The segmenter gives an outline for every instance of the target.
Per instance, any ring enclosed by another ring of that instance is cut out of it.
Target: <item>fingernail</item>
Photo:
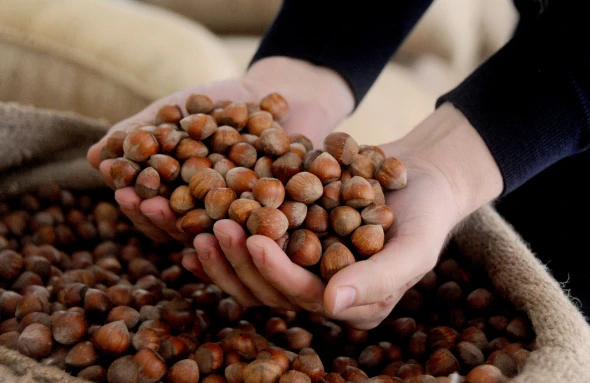
[[[199,260],[204,261],[205,261],[209,260],[210,256],[210,254],[208,250],[200,249],[195,249],[197,250],[197,254],[199,258]]]
[[[219,232],[214,230],[215,235],[219,243],[222,247],[229,248],[231,245],[231,240],[230,236],[224,233]]]
[[[335,301],[334,310],[333,314],[336,314],[347,309],[352,305],[354,300],[356,296],[356,291],[353,287],[347,286],[337,288]]]

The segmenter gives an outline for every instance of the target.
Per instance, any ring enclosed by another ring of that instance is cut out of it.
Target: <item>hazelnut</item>
[[[141,349],[132,357],[132,361],[137,365],[138,378],[138,382],[158,382],[165,374],[167,370],[167,366],[162,357],[152,350],[148,349]]]
[[[17,350],[21,353],[35,359],[39,359],[47,356],[51,353],[53,346],[53,341],[51,331],[49,328],[42,324],[38,323],[34,323],[26,327],[18,338],[17,345]]]
[[[272,169],[273,165],[273,161],[270,157],[262,156],[256,162],[253,169],[259,178],[273,178],[273,173]]]
[[[286,99],[281,95],[279,93],[273,92],[264,97],[260,102],[260,108],[264,111],[271,113],[274,119],[280,122],[282,122],[288,119],[290,111],[288,103]]]
[[[168,104],[169,105],[164,105],[159,108],[154,119],[154,125],[159,125],[163,123],[167,123],[178,124],[181,119],[182,119],[183,115],[181,110],[178,105]]]
[[[486,360],[486,364],[492,365],[496,367],[501,371],[503,375],[510,378],[517,374],[518,370],[516,363],[512,357],[502,350],[498,350],[491,353]]]
[[[223,351],[221,347],[216,343],[210,342],[206,342],[200,346],[192,357],[197,363],[199,367],[199,371],[202,373],[208,374],[222,367],[223,363]]]
[[[457,357],[460,362],[461,366],[466,367],[470,369],[482,364],[485,362],[484,354],[478,347],[471,343],[467,342],[459,342],[456,347],[456,353]]]
[[[265,330],[265,336],[269,339],[271,339],[280,334],[281,334],[287,330],[287,325],[284,319],[279,317],[271,317],[266,321]]]
[[[153,329],[148,327],[139,329],[133,337],[132,342],[134,348],[138,351],[145,348],[150,349],[154,351],[159,351],[160,347],[160,341],[158,333]]]
[[[284,234],[276,240],[275,241],[281,250],[286,253],[288,244],[289,244],[290,236],[288,232],[287,232]]]
[[[247,221],[247,227],[252,235],[263,235],[275,240],[279,238],[287,231],[289,223],[287,217],[278,209],[267,207],[262,207],[252,211]]]
[[[123,144],[127,134],[126,132],[119,130],[113,132],[108,136],[107,141],[105,146],[111,154],[117,157],[122,157],[124,154]]]
[[[361,216],[359,212],[353,208],[349,206],[339,206],[330,211],[330,223],[333,230],[339,235],[344,237],[350,234],[358,228],[361,224]]]
[[[119,358],[113,361],[108,368],[107,373],[107,379],[109,383],[119,383],[138,382],[138,371],[137,366],[133,360],[133,358],[130,354]]]
[[[298,229],[291,234],[286,253],[290,258],[293,263],[303,267],[311,266],[319,262],[322,254],[322,250],[320,241],[316,234],[306,229]]]
[[[259,178],[254,184],[252,188],[253,197],[263,206],[274,208],[279,208],[283,202],[285,197],[285,189],[282,183],[277,178]]]
[[[393,223],[394,219],[394,215],[391,209],[387,205],[383,205],[371,204],[364,208],[361,212],[361,216],[364,223],[368,225],[381,225],[384,231],[389,229]]]
[[[161,124],[154,130],[153,134],[157,141],[159,146],[159,153],[168,153],[173,151],[176,147],[181,139],[186,137],[183,133],[179,131],[175,125],[171,124]]]
[[[252,170],[244,167],[236,167],[229,170],[226,174],[225,178],[228,186],[232,189],[238,194],[240,194],[246,191],[251,191],[254,185],[258,179],[258,175]]]
[[[321,241],[322,245],[322,252],[326,250],[330,245],[337,242],[342,244],[345,245],[347,244],[345,240],[339,236],[331,234],[330,235],[323,236]]]
[[[461,342],[464,341],[469,342],[477,347],[482,350],[486,350],[488,346],[488,340],[485,333],[480,329],[474,326],[469,326],[461,331],[457,339],[457,342]]]
[[[258,136],[264,131],[272,127],[273,120],[273,116],[269,112],[262,110],[251,113],[249,117],[247,124],[247,128],[249,133],[253,135]]]
[[[375,175],[376,166],[374,164],[369,158],[361,154],[357,154],[349,166],[350,171],[352,176],[359,176],[366,179],[373,179]]]
[[[114,185],[116,189],[118,189],[133,185],[136,178],[140,171],[140,166],[136,163],[128,159],[124,158],[116,158],[113,163],[110,170],[110,174]]]
[[[275,160],[272,165],[272,176],[278,179],[285,185],[290,179],[301,171],[303,167],[301,158],[295,154],[291,152],[287,152]]]
[[[192,194],[191,195],[190,187],[186,185],[180,185],[173,191],[170,197],[169,202],[170,207],[173,212],[177,214],[182,215],[195,208],[196,204],[195,200]]]
[[[0,277],[3,281],[7,281],[12,280],[18,277],[23,267],[23,260],[22,256],[18,253],[9,249],[5,249],[0,251]]]
[[[75,312],[65,311],[63,312],[57,312],[52,314],[51,321],[51,327],[54,339],[61,344],[70,345],[80,342],[87,334],[88,326],[85,316]]]
[[[233,127],[238,131],[244,128],[248,121],[248,110],[245,102],[232,102],[224,107],[218,117],[219,123],[223,125],[228,125]]]
[[[212,188],[207,194],[204,201],[205,209],[209,217],[214,220],[223,219],[228,216],[228,212],[230,205],[237,199],[236,193],[232,189],[228,188]]]
[[[347,165],[351,164],[357,154],[358,154],[359,148],[358,144],[352,136],[344,132],[332,132],[325,138],[323,143],[325,151],[329,153],[342,165]]]
[[[31,312],[21,319],[19,326],[20,331],[24,330],[27,326],[33,323],[40,323],[50,328],[51,326],[51,319],[50,315],[44,312]]]
[[[417,358],[421,358],[427,355],[427,334],[422,331],[415,331],[410,337],[408,345],[408,350],[411,356]]]
[[[241,142],[236,144],[231,147],[228,153],[228,157],[235,165],[239,167],[252,168],[255,164],[257,160],[257,152],[255,148],[250,143]]]
[[[168,372],[167,377],[167,381],[170,383],[190,383],[199,381],[200,374],[199,369],[197,364],[194,360],[190,359],[184,359],[177,362],[172,366]]]
[[[25,293],[22,298],[18,303],[15,310],[15,316],[19,319],[21,319],[30,313],[37,312],[49,313],[50,306],[47,297],[43,295],[34,293]]]
[[[361,257],[368,257],[376,253],[382,249],[384,245],[384,235],[383,228],[379,225],[364,225],[357,228],[352,234],[351,239],[353,245]]]
[[[501,371],[496,367],[492,365],[483,364],[476,367],[471,370],[465,377],[465,383],[503,383],[506,381],[503,376]]]
[[[441,305],[450,306],[455,306],[461,303],[462,299],[462,290],[460,286],[457,282],[453,281],[449,281],[440,285],[436,293],[437,302]]]
[[[124,321],[117,321],[108,323],[98,328],[93,336],[93,342],[96,348],[103,352],[116,355],[124,353],[128,348],[130,341],[129,333]]]
[[[520,341],[524,341],[529,339],[531,335],[531,329],[532,327],[528,318],[522,317],[515,317],[507,324],[506,331],[508,338],[513,340]]]
[[[97,361],[99,356],[97,352],[96,352],[92,343],[88,341],[84,341],[77,344],[70,349],[65,358],[65,363],[72,366],[77,367],[87,367],[93,365]]]
[[[304,221],[307,214],[307,207],[304,203],[286,200],[278,208],[288,218],[289,224],[288,229],[297,229]]]
[[[344,183],[342,189],[342,200],[349,206],[356,208],[363,208],[373,203],[375,195],[373,188],[367,180],[358,176],[353,176],[348,182]]]
[[[181,168],[179,162],[174,158],[170,156],[163,154],[155,154],[150,157],[148,161],[148,165],[152,167],[157,171],[160,176],[164,181],[169,182],[175,181],[180,173]]]
[[[322,277],[327,281],[329,281],[333,275],[345,267],[355,262],[355,259],[353,255],[347,247],[340,243],[336,242],[327,248],[322,256],[320,267]]]
[[[304,227],[309,230],[312,231],[318,235],[318,237],[322,236],[328,231],[329,227],[329,213],[324,209],[318,205],[315,204],[308,207],[306,216],[304,222]]]
[[[226,182],[220,174],[216,171],[212,169],[208,168],[202,168],[197,170],[191,179],[189,185],[190,190],[192,195],[199,200],[203,200],[209,191],[214,188],[226,188]]]
[[[175,149],[173,157],[182,163],[192,157],[206,157],[209,153],[209,149],[202,141],[198,140],[194,140],[190,138],[184,138],[179,141]]]
[[[282,374],[281,366],[273,360],[265,359],[258,359],[249,363],[244,369],[242,373],[244,383],[255,383],[264,382],[273,383],[277,382]]]
[[[288,195],[295,201],[307,204],[312,204],[322,196],[323,192],[323,186],[319,178],[313,174],[308,172],[300,172],[292,177],[286,184],[285,189]]]
[[[11,331],[0,334],[0,346],[2,346],[10,349],[17,350],[18,340],[20,336],[20,332],[16,331]]]
[[[295,144],[295,143],[303,145],[304,148],[306,153],[309,151],[313,150],[313,144],[311,140],[303,134],[295,133],[296,134],[291,134],[288,136],[291,144]]]
[[[359,145],[359,154],[363,155],[371,160],[376,168],[386,157],[385,153],[383,151],[379,146],[369,145]]]
[[[380,205],[386,204],[385,197],[381,184],[376,180],[374,179],[369,179],[367,180],[374,190],[375,196],[373,200],[373,204]]]
[[[224,376],[227,382],[228,383],[239,383],[243,382],[243,372],[245,368],[248,364],[244,362],[234,362],[226,366],[224,372]]]
[[[106,323],[122,320],[125,324],[128,329],[132,329],[136,326],[140,319],[140,315],[138,311],[128,306],[116,306],[110,310],[108,315],[106,319]]]
[[[303,144],[299,143],[291,143],[290,146],[289,151],[297,155],[301,158],[303,159],[306,153],[306,148]]]
[[[309,376],[302,372],[294,370],[292,370],[285,372],[281,377],[278,383],[311,383],[311,379]]]
[[[196,113],[198,114],[193,114],[186,117],[181,120],[180,123],[181,128],[188,133],[189,137],[195,140],[204,140],[214,134],[218,126],[214,118],[209,115],[201,113]]]
[[[386,357],[386,353],[383,347],[376,345],[369,345],[363,349],[360,353],[358,357],[358,362],[359,366],[365,369],[370,369],[375,368],[383,363]]]
[[[94,288],[89,288],[86,293],[84,299],[84,309],[87,315],[98,314],[105,314],[110,311],[113,306],[112,302],[104,292]]]
[[[206,114],[211,112],[214,107],[214,103],[207,95],[194,93],[187,97],[186,104],[186,109],[189,114],[196,114],[201,113]]]
[[[224,154],[234,145],[241,142],[241,136],[239,132],[234,127],[223,125],[218,127],[216,131],[209,139],[209,146],[213,152],[218,153]]]
[[[158,194],[158,190],[160,185],[160,176],[156,170],[151,167],[147,167],[142,170],[137,177],[135,184],[135,190],[138,195],[143,198],[148,199],[154,197]]]
[[[346,366],[341,374],[343,378],[347,381],[349,381],[355,383],[362,383],[367,381],[368,379],[368,375],[361,369],[357,367],[351,366]]]
[[[428,336],[428,341],[430,350],[433,351],[440,349],[451,349],[455,343],[458,336],[458,332],[454,329],[447,326],[438,326],[432,328],[427,332]]]
[[[94,382],[103,382],[107,381],[107,370],[101,366],[97,365],[95,365],[84,368],[78,372],[77,377],[84,380]]]
[[[135,162],[142,162],[146,160],[151,156],[157,153],[159,148],[159,144],[153,134],[144,130],[138,130],[131,133],[126,136],[123,145],[124,153],[124,157]]]
[[[327,152],[323,152],[318,156],[314,159],[310,166],[308,171],[318,177],[324,185],[325,185],[338,180],[340,178],[342,169],[340,165],[337,161],[331,154]]]
[[[340,373],[332,372],[325,374],[321,381],[323,383],[344,383],[346,382]]]
[[[260,142],[261,148],[264,154],[268,156],[274,157],[278,157],[283,155],[289,151],[290,147],[290,143],[287,135],[285,131],[281,129],[275,128],[271,128],[263,131],[260,135]],[[297,156],[296,154],[293,155]]]
[[[252,334],[245,333],[239,330],[232,330],[228,335],[224,337],[221,343],[221,346],[225,353],[235,352],[242,356],[244,359],[249,360],[253,359],[257,355],[259,351],[254,338]]]
[[[386,157],[377,168],[375,173],[375,177],[381,184],[385,188],[391,190],[397,190],[405,187],[407,182],[407,171],[404,164],[394,157]]]
[[[189,183],[192,177],[198,169],[203,168],[212,168],[212,163],[210,159],[206,157],[190,157],[184,162],[180,168],[180,176],[184,182]]]
[[[330,211],[340,205],[341,199],[341,194],[342,184],[339,180],[330,183],[324,186],[323,191],[322,197],[318,200],[318,204],[324,208],[325,210]]]
[[[261,207],[260,202],[253,200],[240,198],[232,202],[228,210],[228,214],[230,219],[240,224],[241,225],[245,225],[247,221],[250,216],[251,212]]]

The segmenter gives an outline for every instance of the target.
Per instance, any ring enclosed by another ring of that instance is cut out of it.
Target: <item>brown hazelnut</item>
[[[123,144],[127,133],[121,130],[117,130],[109,134],[108,138],[105,146],[111,154],[112,153],[115,157],[121,157],[124,155]]]
[[[186,185],[180,185],[173,191],[170,197],[169,202],[170,207],[173,212],[180,215],[185,214],[196,207],[196,202],[192,194],[191,195],[190,187]]]
[[[309,172],[317,176],[324,185],[336,181],[340,178],[342,169],[340,165],[337,161],[329,152],[324,152],[315,158],[309,167]]]
[[[158,194],[158,190],[160,186],[160,176],[156,170],[151,167],[147,167],[142,170],[137,177],[135,184],[135,190],[138,195],[142,198],[148,199],[154,197]]]
[[[359,176],[366,179],[373,179],[375,175],[376,166],[369,158],[361,154],[357,154],[353,159],[353,160],[349,166],[350,171],[352,176]]]
[[[252,235],[263,235],[275,240],[281,237],[287,231],[289,223],[287,217],[278,209],[267,207],[262,207],[252,211],[247,221],[247,227]]]
[[[169,105],[164,105],[159,108],[154,119],[154,125],[159,125],[163,123],[167,123],[178,124],[181,119],[182,119],[183,115],[181,110],[178,105],[168,104]]]
[[[343,378],[347,381],[349,381],[355,383],[362,383],[367,381],[368,379],[368,375],[361,369],[357,367],[351,366],[346,366],[341,374]]]
[[[427,332],[428,336],[428,341],[430,350],[433,351],[443,348],[446,349],[451,349],[455,343],[459,334],[456,330],[447,326],[438,326],[432,328]]]
[[[255,164],[257,160],[257,151],[250,143],[241,142],[236,144],[231,147],[228,153],[228,157],[235,165],[239,167],[252,168]]]
[[[53,341],[50,329],[44,325],[39,323],[33,323],[23,330],[17,341],[17,350],[21,353],[35,359],[39,359],[47,356],[51,353],[53,346]]]
[[[87,315],[98,314],[105,314],[110,311],[113,306],[112,302],[104,292],[94,288],[89,288],[86,293],[84,299],[84,309]]]
[[[254,184],[252,188],[253,197],[263,206],[277,208],[283,203],[285,196],[285,188],[279,180],[275,178],[259,178]]]
[[[271,128],[263,131],[260,135],[260,140],[259,142],[263,153],[268,156],[274,157],[278,157],[283,155],[289,151],[290,147],[290,143],[287,135],[285,131],[281,129],[275,128]],[[294,155],[298,157],[295,153]]]
[[[375,173],[375,177],[381,184],[385,188],[389,190],[397,190],[405,187],[407,182],[407,171],[404,164],[394,157],[386,157],[377,168]]]
[[[49,303],[47,297],[41,294],[31,293],[25,293],[22,298],[18,303],[15,310],[15,316],[19,319],[21,319],[30,313],[37,312],[49,313],[50,308]]]
[[[249,363],[244,369],[242,373],[244,383],[255,383],[266,382],[273,383],[277,382],[282,374],[281,367],[275,361],[267,359],[258,359]]]
[[[189,114],[195,114],[202,113],[206,114],[211,112],[214,107],[214,103],[207,95],[194,93],[187,97],[186,104],[186,109]]]
[[[10,349],[17,350],[18,340],[20,336],[20,332],[16,331],[12,331],[0,334],[0,346],[2,346]]]
[[[169,182],[175,181],[180,173],[180,165],[178,161],[174,158],[165,154],[155,154],[150,157],[148,161],[148,165],[152,167],[157,171],[160,176],[164,181]]]
[[[19,322],[17,318],[13,317],[0,322],[0,333],[5,333],[13,331],[20,331],[19,326]]]
[[[383,228],[379,225],[364,225],[357,228],[353,233],[350,240],[360,256],[364,257],[368,257],[376,253],[382,249],[384,245],[384,235]]]
[[[289,225],[288,229],[297,229],[304,221],[307,214],[307,207],[304,203],[286,200],[277,208],[283,212],[289,221]]]
[[[344,132],[334,132],[326,136],[323,143],[325,151],[329,153],[342,165],[347,165],[351,164],[357,154],[358,154],[359,148],[358,144],[352,136]]]
[[[367,180],[358,176],[353,176],[349,181],[343,184],[342,191],[342,200],[349,206],[356,208],[363,208],[373,203],[375,195],[373,188]]]
[[[96,348],[103,352],[116,355],[124,353],[128,348],[130,341],[129,333],[124,321],[120,320],[120,321],[111,322],[104,325],[97,329],[93,336],[93,342]]]
[[[248,133],[258,136],[264,131],[271,128],[273,121],[273,115],[266,111],[261,110],[252,113],[249,117],[247,124]]]
[[[330,211],[330,223],[332,228],[338,235],[343,236],[347,236],[357,229],[361,224],[361,216],[359,212],[353,208],[349,206],[339,206]]]
[[[9,249],[5,249],[0,251],[0,277],[3,281],[7,281],[12,280],[18,277],[23,267],[23,260],[22,256],[18,253]]]
[[[323,237],[322,237],[321,241],[322,245],[322,252],[323,252],[332,244],[337,242],[342,244],[345,245],[347,244],[345,240],[341,237],[337,235],[331,234],[330,234]]]
[[[240,130],[245,127],[248,121],[248,110],[246,104],[243,102],[232,102],[224,107],[217,118],[220,125],[227,125],[232,127],[239,131]]]
[[[309,230],[313,231],[319,237],[323,236],[327,232],[329,228],[329,213],[319,205],[314,204],[308,207],[306,216],[304,222],[304,227]]]
[[[201,113],[196,113],[198,114],[193,114],[186,117],[181,120],[180,123],[181,128],[188,133],[189,137],[195,140],[204,140],[214,134],[218,126],[216,120],[209,115]]]
[[[113,361],[108,368],[107,373],[107,381],[110,383],[121,383],[138,382],[138,378],[139,378],[137,366],[133,360],[133,358],[130,354],[119,358]]]
[[[190,359],[184,359],[177,362],[172,366],[168,372],[167,377],[167,381],[170,383],[190,383],[199,381],[200,374],[199,369],[197,364],[194,360]]]
[[[281,250],[286,253],[288,244],[289,244],[290,236],[288,232],[287,232],[284,234],[276,240],[275,241]]]
[[[320,267],[322,277],[327,281],[336,273],[345,267],[355,262],[355,258],[348,248],[342,244],[337,242],[329,246],[322,255]]]
[[[248,363],[237,361],[239,362],[234,362],[227,365],[224,371],[224,376],[227,382],[228,383],[239,383],[243,382],[243,372]]]
[[[260,102],[260,108],[265,111],[271,113],[274,119],[280,122],[282,122],[288,119],[290,111],[288,103],[286,99],[279,93],[273,92],[264,97]]]
[[[96,352],[92,343],[88,341],[84,341],[77,344],[70,349],[65,358],[65,363],[72,366],[77,367],[87,367],[93,365],[97,361],[99,356],[97,352]]]
[[[144,130],[138,130],[131,133],[126,136],[123,144],[124,154],[125,158],[137,162],[142,162],[146,160],[151,156],[157,153],[159,148],[159,144],[153,134]]]
[[[294,133],[296,134],[291,134],[288,136],[291,144],[297,143],[303,145],[304,148],[306,153],[309,151],[313,150],[313,144],[311,140],[306,136],[302,134],[298,133]]]
[[[125,324],[128,329],[132,329],[136,326],[140,319],[140,315],[138,311],[128,306],[116,306],[111,309],[106,319],[106,323],[122,320]]]
[[[387,205],[383,205],[371,204],[364,208],[361,212],[361,216],[364,223],[368,225],[381,225],[384,231],[386,231],[390,228],[393,223],[394,219],[394,215],[391,209]]]
[[[136,163],[128,159],[124,158],[116,158],[113,163],[110,170],[110,174],[114,185],[116,189],[118,189],[133,185],[136,178],[140,171],[140,166]]]
[[[323,191],[322,197],[318,200],[318,204],[324,208],[325,210],[330,211],[340,205],[341,199],[341,194],[342,184],[339,180],[330,183],[324,186]]]
[[[87,334],[88,326],[86,319],[83,314],[69,311],[62,312],[57,312],[52,314],[51,323],[51,327],[54,339],[61,344],[70,345],[80,342]]]
[[[322,383],[344,383],[346,382],[342,376],[338,373],[334,372],[330,372],[325,375],[324,376],[321,380]]]
[[[525,341],[529,339],[531,335],[532,331],[531,332],[532,326],[529,319],[524,317],[518,317],[518,316],[514,318],[507,324],[506,331],[508,338],[517,341]]]
[[[180,176],[184,182],[189,183],[192,177],[198,169],[203,168],[212,168],[212,164],[211,160],[207,157],[190,157],[184,162],[180,168]]]
[[[486,360],[486,364],[492,365],[496,367],[501,371],[503,375],[510,378],[517,374],[518,370],[516,363],[512,357],[502,350],[498,350],[489,354]]]
[[[253,200],[240,198],[232,202],[228,210],[228,215],[230,219],[240,224],[241,225],[245,225],[247,221],[250,216],[251,212],[261,207],[260,202]]]
[[[157,353],[149,349],[142,349],[135,354],[132,358],[133,362],[136,364],[138,373],[138,382],[158,382],[165,374],[167,370],[167,366],[163,358]]]
[[[209,146],[213,152],[218,153],[225,154],[232,146],[241,142],[241,137],[239,132],[234,127],[223,125],[218,127],[216,131],[209,139]]]
[[[316,234],[311,231],[304,229],[297,229],[291,234],[286,253],[294,264],[304,267],[311,266],[319,262],[322,254],[322,250],[320,241]]]
[[[504,383],[505,381],[504,377],[499,369],[492,365],[488,365],[484,364],[476,367],[471,370],[465,377],[465,383]]]
[[[200,200],[204,200],[205,196],[211,189],[216,188],[223,188],[227,187],[226,182],[220,174],[216,171],[212,169],[208,168],[202,168],[197,170],[190,180],[189,187],[192,195],[196,198]]]
[[[456,354],[461,366],[466,367],[470,369],[482,364],[485,362],[484,354],[478,347],[471,343],[467,342],[459,342],[456,347]]]
[[[303,144],[299,143],[291,143],[290,146],[289,151],[297,155],[301,158],[303,159],[307,151],[305,146]]]
[[[272,173],[273,162],[272,158],[265,156],[261,156],[256,162],[253,169],[259,178],[273,178],[273,171]]]
[[[179,162],[183,162],[187,160],[192,157],[206,157],[209,153],[209,149],[202,141],[198,140],[194,140],[190,138],[184,138],[179,141],[175,149],[173,157],[177,159]]]
[[[159,153],[168,153],[173,151],[176,147],[180,140],[186,136],[177,129],[176,125],[170,124],[161,124],[154,130],[153,134],[157,141],[159,146]]]
[[[294,370],[291,370],[284,373],[279,380],[279,383],[311,383],[311,379],[309,376],[302,372]]]
[[[236,193],[232,189],[228,188],[212,188],[207,194],[204,201],[205,209],[209,217],[214,220],[223,219],[228,216],[228,212],[230,205],[237,199]]]
[[[272,175],[276,178],[280,180],[285,185],[290,179],[301,171],[303,167],[301,158],[295,154],[291,152],[287,152],[275,160],[272,165]]]
[[[313,174],[308,172],[300,172],[292,177],[286,184],[285,189],[288,195],[295,201],[307,204],[312,204],[322,196],[323,192],[323,186],[319,178]]]
[[[226,174],[225,180],[227,181],[227,186],[234,190],[236,194],[240,194],[246,191],[251,191],[254,185],[258,179],[258,175],[252,170],[244,167],[236,167],[229,170]]]
[[[137,331],[133,337],[132,342],[134,348],[138,351],[145,348],[150,349],[154,351],[159,351],[160,347],[160,341],[158,333],[154,329],[150,328],[142,328]]]

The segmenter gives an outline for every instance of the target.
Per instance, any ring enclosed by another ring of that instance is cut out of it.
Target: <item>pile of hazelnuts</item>
[[[295,264],[313,269],[327,281],[338,271],[360,259],[370,257],[384,247],[384,234],[392,225],[395,215],[385,203],[384,190],[397,190],[406,186],[407,174],[404,164],[394,157],[387,157],[378,146],[360,145],[346,132],[333,132],[323,140],[323,149],[314,149],[311,141],[302,134],[287,134],[282,126],[291,114],[286,100],[279,93],[271,93],[257,103],[223,101],[215,103],[207,95],[191,94],[186,101],[186,113],[177,105],[164,105],[157,111],[152,124],[111,133],[102,154],[103,159],[116,158],[110,170],[115,188],[133,186],[140,197],[149,198],[159,195],[168,198],[171,209],[178,215],[177,229],[192,235],[212,231],[214,222],[221,219],[230,219],[240,224],[251,234],[263,235],[275,240]]]
[[[518,311],[498,294],[484,271],[472,268],[451,241],[436,267],[405,293],[390,315],[376,329],[358,330],[315,313],[290,311],[267,307],[244,308],[214,284],[200,280],[182,267],[181,259],[195,249],[155,244],[136,230],[118,208],[110,189],[88,193],[63,190],[51,184],[13,200],[0,203],[0,346],[15,350],[47,366],[54,366],[87,381],[108,383],[166,382],[241,383],[450,383],[502,383],[519,373],[531,352],[537,348],[533,329],[525,313]]]

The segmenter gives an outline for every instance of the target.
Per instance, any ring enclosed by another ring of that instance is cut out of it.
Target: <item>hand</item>
[[[388,193],[386,201],[395,213],[394,224],[387,234],[387,241],[384,249],[370,258],[349,266],[334,275],[327,285],[317,276],[307,270],[292,263],[274,241],[262,236],[247,236],[240,226],[229,220],[218,221],[214,227],[215,235],[201,234],[195,238],[194,244],[198,254],[198,260],[187,259],[184,265],[191,270],[206,273],[218,286],[231,295],[242,305],[249,306],[262,304],[293,310],[315,311],[360,329],[374,328],[388,315],[407,289],[420,280],[424,274],[433,268],[450,232],[467,215],[499,194],[502,189],[502,179],[493,159],[479,136],[460,113],[450,105],[444,105],[406,137],[383,147],[387,155],[397,157],[405,163],[408,173],[408,183],[404,189]]]
[[[164,104],[177,104],[186,112],[184,107],[188,96],[193,93],[200,93],[209,96],[213,101],[224,100],[235,100],[259,102],[263,97],[272,92],[280,92],[289,102],[291,116],[283,126],[288,133],[302,133],[312,140],[315,145],[319,145],[324,136],[343,118],[352,110],[352,96],[345,83],[335,72],[297,60],[282,58],[269,58],[258,62],[241,78],[217,82],[177,92],[153,103],[139,113],[114,125],[108,133],[140,124],[151,124],[156,113]],[[189,244],[192,239],[176,229],[177,216],[172,212],[166,199],[160,196],[144,200],[137,195],[132,187],[115,190],[115,198],[121,209],[139,230],[157,242],[176,240]],[[100,153],[106,142],[108,134],[89,149],[87,157],[92,166],[100,170],[106,183],[114,189],[109,170],[114,160],[106,160],[101,162]]]

